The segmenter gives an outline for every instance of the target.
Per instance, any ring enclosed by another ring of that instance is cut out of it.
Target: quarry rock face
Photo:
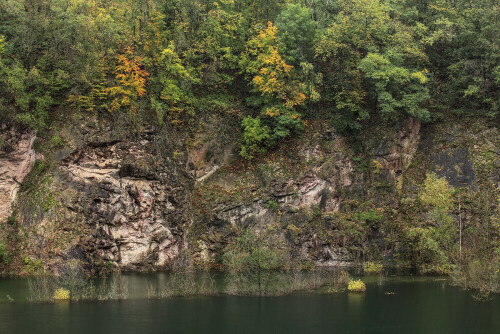
[[[152,137],[145,135],[135,141],[117,141],[101,142],[97,145],[88,145],[74,151],[58,168],[56,173],[57,177],[52,186],[67,195],[60,198],[61,204],[83,217],[92,235],[91,240],[87,237],[86,244],[90,261],[110,263],[124,270],[148,270],[170,266],[179,253],[183,242],[183,205],[186,193],[182,187],[173,176],[173,166],[151,154]]]
[[[366,240],[358,240],[355,247],[348,248],[355,238],[342,232],[348,222],[355,229],[357,223],[349,208],[355,203],[375,208],[385,206],[397,211],[399,201],[397,187],[408,186],[411,191],[414,184],[402,185],[405,174],[435,170],[438,175],[446,177],[452,185],[478,187],[476,149],[462,140],[459,147],[449,147],[449,138],[444,138],[442,143],[429,135],[432,131],[421,132],[421,123],[410,118],[367,138],[365,145],[371,157],[359,159],[342,136],[329,127],[312,132],[290,145],[250,163],[238,158],[235,152],[235,138],[218,142],[217,136],[207,133],[195,135],[193,145],[184,145],[185,139],[146,128],[133,135],[116,134],[109,123],[80,119],[62,129],[63,144],[44,153],[46,162],[52,166],[43,176],[43,181],[21,187],[36,160],[44,157],[33,149],[34,133],[5,125],[1,126],[0,167],[0,224],[5,224],[8,216],[14,214],[27,231],[29,241],[18,251],[30,258],[41,260],[45,268],[54,271],[69,259],[78,258],[94,273],[110,267],[133,271],[147,271],[171,268],[186,254],[195,262],[216,262],[241,231],[249,228],[256,232],[271,228],[287,243],[291,258],[321,266],[340,266],[352,264],[361,254],[349,250],[362,248],[371,243],[384,250],[384,231],[371,226]],[[486,141],[498,137],[498,130],[493,128],[481,140],[496,158],[495,145]],[[498,170],[490,167],[493,181]],[[340,219],[339,213],[346,213],[347,220]],[[207,131],[221,131],[210,126]]]
[[[0,222],[5,221],[10,214],[12,203],[16,200],[19,187],[22,182],[31,169],[37,157],[35,151],[32,147],[34,141],[36,137],[34,133],[23,130],[17,127],[11,127],[4,124],[0,129],[1,136],[0,145]]]

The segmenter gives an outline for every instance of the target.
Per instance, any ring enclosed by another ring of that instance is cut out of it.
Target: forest
[[[0,0],[0,123],[18,125],[55,147],[63,144],[57,131],[75,114],[115,122],[134,139],[145,127],[164,134],[192,133],[197,122],[209,115],[217,115],[221,121],[236,122],[239,129],[236,148],[239,161],[249,166],[307,133],[318,120],[324,121],[356,148],[362,136],[379,124],[394,124],[410,118],[426,126],[480,120],[491,127],[498,127],[500,115],[500,4],[492,0]],[[397,214],[371,207],[341,213],[342,223],[349,224],[354,220],[366,223],[366,230],[386,219],[397,237],[398,252],[406,254],[404,260],[420,273],[458,274],[457,279],[463,286],[495,291],[500,285],[500,251],[498,209],[498,181],[480,210],[479,197],[452,187],[442,178],[428,172],[423,178],[415,201],[427,209],[422,224],[399,229],[398,218],[420,215],[413,206],[402,201]],[[462,227],[462,212],[464,207],[486,223]],[[380,166],[354,159],[357,170],[380,172]],[[7,262],[12,242],[0,243],[0,262]],[[210,201],[208,185],[196,188],[205,203]],[[276,198],[265,203],[267,210],[280,213]],[[360,234],[356,232],[340,240],[355,240]],[[234,246],[228,253],[236,258],[238,247]],[[498,171],[498,165],[492,164],[487,171]],[[498,142],[492,142],[497,150],[489,155],[498,155]]]
[[[0,5],[0,116],[40,131],[50,128],[52,122],[75,110],[112,117],[126,117],[130,126],[138,126],[147,121],[159,127],[167,124],[179,127],[189,126],[190,120],[204,113],[226,113],[239,115],[242,128],[240,147],[241,156],[250,159],[279,144],[282,139],[302,133],[311,117],[331,118],[339,132],[353,136],[376,119],[393,120],[409,115],[428,123],[448,117],[485,117],[498,122],[500,71],[498,41],[500,33],[498,3],[493,0],[422,1],[404,0],[327,0],[288,1],[274,0],[175,0],[171,1],[149,0],[1,0]]]

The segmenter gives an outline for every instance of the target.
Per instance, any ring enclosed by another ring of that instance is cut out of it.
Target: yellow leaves
[[[429,204],[440,210],[445,211],[450,210],[453,204],[453,200],[452,196],[453,188],[447,181],[446,178],[440,178],[434,173],[432,172],[427,174],[420,196],[421,201],[425,204]]]
[[[266,41],[268,42],[273,41],[277,43],[277,36],[276,38],[277,32],[277,27],[273,25],[273,23],[269,21],[268,22],[266,29],[260,31],[258,38],[262,41]]]
[[[295,91],[294,91],[291,99],[288,100],[286,104],[287,106],[292,107],[294,106],[303,104],[307,98],[305,94],[301,92]]]
[[[258,31],[256,35],[248,41],[245,52],[241,56],[240,65],[246,72],[255,92],[260,93],[261,97],[258,102],[265,106],[262,110],[262,116],[273,118],[279,118],[283,121],[287,122],[293,126],[301,127],[303,124],[300,113],[293,110],[295,106],[303,104],[307,97],[304,91],[305,84],[300,82],[298,79],[299,74],[292,65],[287,64],[285,60],[279,53],[277,35],[278,29],[269,21],[267,26]],[[279,135],[284,137],[288,135],[283,131]],[[247,155],[244,150],[242,156]]]
[[[70,298],[70,291],[66,289],[62,288],[59,288],[55,290],[53,297],[54,300],[58,301],[69,300]]]
[[[114,69],[115,78],[117,79],[119,84],[115,86],[101,88],[99,93],[109,96],[113,98],[108,107],[109,111],[115,111],[125,107],[131,108],[135,113],[135,101],[146,94],[146,90],[145,87],[148,74],[142,67],[143,58],[136,56],[132,48],[126,47],[123,53],[116,56],[117,64]]]
[[[428,4],[428,7],[433,9],[439,12],[443,11],[444,12],[454,12],[455,10],[454,8],[445,2],[443,1],[437,1],[437,3],[435,4],[431,4],[433,3]],[[442,6],[439,6],[440,5]]]
[[[77,95],[73,95],[73,94],[68,97],[68,98],[67,102],[79,108],[81,108],[85,110],[90,112],[95,110],[95,104],[93,96]]]
[[[281,113],[279,109],[275,107],[269,107],[271,108],[266,108],[265,114],[271,117],[275,117],[280,115]]]
[[[361,293],[366,291],[366,286],[364,282],[360,280],[350,280],[348,284],[348,289],[350,292],[354,292]]]
[[[129,108],[135,112],[136,108],[136,101],[141,97],[146,96],[146,79],[149,73],[142,68],[143,58],[135,55],[133,48],[127,47],[123,52],[115,56],[116,63],[113,68],[112,74],[116,80],[109,80],[108,76],[110,71],[109,66],[105,65],[108,62],[106,58],[101,59],[99,66],[99,71],[101,75],[101,82],[95,84],[88,95],[79,96],[71,95],[68,100],[72,104],[88,111],[94,111],[96,107],[96,100],[101,102],[100,107],[112,112],[125,108]]]
[[[426,68],[424,71],[422,71],[411,73],[411,77],[417,80],[422,84],[425,84],[427,81],[428,80],[424,73],[426,73],[428,72]]]
[[[141,64],[144,58],[135,56],[134,52],[130,47],[126,47],[124,54],[120,54],[117,56],[118,64],[115,68],[116,79],[119,79],[120,84],[124,87],[132,87],[131,95],[137,94],[140,98],[146,94],[145,86],[148,73],[142,69]]]
[[[5,44],[5,40],[3,35],[0,35],[0,55],[4,52]]]
[[[264,79],[260,76],[255,76],[253,80],[252,80],[254,84],[256,84],[258,86],[262,86],[264,82]]]
[[[276,36],[278,29],[269,21],[267,27],[259,31],[258,35],[249,41],[247,45],[247,50],[243,55],[243,62],[247,72],[253,75],[252,82],[256,90],[260,92],[262,96],[268,99],[280,99],[284,106],[291,108],[304,102],[307,96],[301,92],[301,83],[295,79],[296,74],[292,65],[287,64],[280,54],[277,47],[278,41]],[[273,111],[268,110],[264,112],[271,117],[280,114]]]

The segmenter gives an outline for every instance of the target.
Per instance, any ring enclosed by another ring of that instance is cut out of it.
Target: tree
[[[192,47],[186,50],[185,55],[188,62],[191,66],[195,67],[199,75],[204,91],[208,90],[215,91],[227,88],[231,83],[233,79],[232,73],[238,68],[238,54],[243,51],[245,37],[248,33],[246,26],[247,22],[240,12],[235,10],[235,3],[232,1],[220,0],[206,5],[202,14],[203,19],[199,23],[191,38]]]
[[[317,24],[312,18],[309,10],[299,4],[289,4],[280,14],[276,20],[276,27],[278,31],[277,36],[279,43],[279,49],[286,62],[296,67],[305,62],[311,62],[314,54],[313,43],[315,36]]]
[[[244,158],[248,159],[252,159],[259,154],[264,153],[266,150],[267,141],[269,137],[269,128],[266,126],[262,126],[260,118],[253,118],[249,116],[244,118],[242,122],[243,132],[243,137],[240,144],[240,155]]]
[[[300,90],[299,83],[296,77],[296,73],[293,66],[286,63],[278,49],[277,28],[269,21],[267,27],[259,31],[258,34],[248,41],[246,50],[242,55],[240,66],[251,80],[251,84],[254,92],[260,93],[261,99],[256,99],[251,103],[260,104],[264,104],[264,113],[266,113],[267,105],[272,104],[280,104],[288,108],[300,105],[305,101],[306,97]]]
[[[134,51],[131,47],[126,47],[122,53],[116,55],[117,64],[115,65],[114,72],[117,84],[113,86],[105,88],[105,92],[113,99],[107,107],[109,111],[114,112],[119,110],[122,108],[130,108],[134,113],[137,112],[137,99],[144,96],[146,93],[146,78],[149,74],[142,67],[142,57],[136,55]]]
[[[10,1],[2,0],[0,4],[0,33],[5,35],[6,41],[4,68],[0,70],[0,81],[5,82],[3,95],[7,106],[3,112],[18,121],[34,129],[40,129],[48,126],[50,121],[61,117],[55,107],[65,104],[70,96],[87,110],[93,110],[92,100],[88,97],[96,82],[100,77],[100,60],[109,54],[116,54],[119,45],[130,39],[130,31],[127,27],[126,15],[129,0],[119,0],[124,6],[110,7],[108,1],[100,0],[77,0],[68,2],[64,0],[42,0],[32,1],[14,0]]]
[[[224,254],[224,263],[232,276],[231,281],[244,284],[256,284],[259,296],[269,293],[269,284],[271,280],[273,272],[283,269],[286,263],[286,252],[278,237],[273,235],[271,229],[258,232],[254,232],[247,230],[236,239],[236,243]],[[248,286],[240,286],[239,289],[248,289]]]
[[[494,0],[471,0],[455,1],[433,0],[393,0],[390,5],[401,22],[418,30],[426,42],[426,55],[429,59],[429,70],[434,76],[433,100],[439,101],[432,106],[436,110],[446,112],[450,111],[456,114],[481,114],[496,118],[499,108],[499,84],[498,75],[499,57],[496,51],[499,40],[500,32],[497,22],[500,14],[500,9]]]
[[[428,80],[427,75],[428,71],[425,69],[421,71],[413,71],[404,67],[404,56],[400,54],[390,54],[389,56],[372,53],[368,53],[366,57],[359,63],[359,69],[363,71],[366,77],[373,84],[379,110],[383,118],[388,119],[393,119],[398,116],[405,113],[422,120],[430,120],[430,113],[423,105],[430,97],[427,85]]]
[[[433,206],[433,217],[438,220],[439,223],[445,222],[453,204],[452,192],[452,188],[444,177],[440,178],[434,173],[432,172],[427,174],[426,178],[424,182],[420,196],[421,200],[424,204]]]
[[[406,26],[391,16],[391,8],[384,3],[377,0],[362,1],[358,0],[342,0],[338,2],[340,11],[332,23],[316,41],[316,55],[323,64],[325,86],[323,95],[325,100],[333,104],[337,128],[344,132],[349,132],[359,130],[363,121],[370,117],[370,109],[376,109],[385,119],[395,119],[407,114],[415,116],[425,120],[429,119],[429,114],[423,105],[428,99],[426,71],[423,65],[426,60],[423,44],[416,28]]]
[[[105,110],[113,114],[119,112],[130,112],[135,115],[137,112],[139,100],[146,95],[146,80],[149,74],[143,67],[143,57],[136,55],[135,50],[130,47],[125,47],[123,51],[109,58],[104,57],[99,64],[98,70],[100,75],[98,79],[93,82],[91,92],[87,95],[71,95],[68,101],[89,111],[99,110]]]
[[[247,99],[248,103],[255,106],[262,106],[260,118],[269,128],[270,132],[268,139],[264,144],[268,147],[272,147],[280,140],[287,137],[293,133],[299,133],[303,128],[302,115],[296,111],[297,107],[303,105],[307,97],[301,90],[305,87],[297,78],[297,73],[292,65],[287,64],[279,52],[278,48],[277,29],[270,21],[265,29],[260,30],[258,34],[248,41],[246,50],[242,55],[240,66],[251,82],[252,92],[260,94]],[[244,134],[244,138],[252,136]]]
[[[189,104],[191,98],[190,87],[193,80],[190,74],[184,66],[175,50],[174,43],[170,42],[167,48],[162,51],[156,68],[157,76],[152,79],[151,87],[153,95],[151,99],[153,109],[156,113],[156,119],[159,124],[163,124],[165,115],[169,116],[171,122],[176,123],[182,122],[178,117],[178,113],[186,110],[185,104]],[[177,112],[174,116],[174,110]]]
[[[408,230],[407,237],[413,258],[413,265],[424,272],[451,274],[450,258],[453,254],[455,243],[455,230],[453,224],[453,220],[450,214],[453,204],[453,189],[448,183],[445,178],[440,178],[432,172],[427,175],[419,196],[423,204],[432,206],[431,210],[428,214],[428,224],[418,227],[413,227]]]

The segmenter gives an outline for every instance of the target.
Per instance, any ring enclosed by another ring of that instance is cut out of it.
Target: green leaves
[[[270,136],[269,132],[271,132],[267,126],[262,126],[260,118],[255,118],[248,116],[242,120],[243,134],[242,139],[240,145],[240,155],[248,160],[253,159],[257,155],[263,153],[267,150],[267,141]]]
[[[450,186],[445,178],[439,178],[435,173],[431,172],[432,173],[427,174],[420,197],[420,198],[424,204],[432,205],[435,208],[444,212],[448,212],[452,207],[453,203],[452,194],[453,188]]]
[[[287,63],[297,67],[301,63],[311,61],[314,53],[313,44],[317,27],[317,23],[312,20],[310,11],[299,4],[289,4],[280,14],[276,20],[276,26],[278,30],[277,36],[279,43],[279,49]]]
[[[185,116],[218,111],[241,111],[241,119],[248,115],[257,116],[268,129],[268,138],[258,141],[270,148],[281,139],[300,132],[302,117],[317,114],[330,118],[340,131],[353,134],[362,129],[372,115],[377,113],[388,121],[410,116],[426,121],[440,117],[440,111],[497,117],[500,104],[499,8],[493,0],[467,0],[455,2],[436,0],[354,0],[291,2],[287,0],[206,1],[198,0],[118,0],[111,2],[107,0],[0,0],[0,99],[2,114],[36,128],[44,127],[59,114],[53,108],[70,102],[84,112],[109,109],[121,109],[129,114],[139,113],[153,117],[138,117],[163,123],[166,116],[172,123],[183,124]],[[133,80],[117,68],[130,58],[118,60],[126,47],[132,48],[141,66],[133,71],[149,73],[147,82],[138,77]],[[237,101],[247,101],[246,109]]]
[[[155,79],[157,88],[153,88],[159,93],[159,97],[167,106],[167,108],[172,108],[188,101],[189,97],[189,90],[187,89],[193,80],[190,74],[182,64],[178,54],[175,52],[174,43],[170,42],[167,48],[164,49],[161,53],[160,59],[157,70],[159,75]]]
[[[298,80],[299,74],[292,65],[287,64],[276,45],[278,41],[276,27],[270,21],[266,27],[259,31],[257,35],[250,39],[240,61],[240,65],[247,78],[251,83],[252,91],[260,95],[247,99],[247,103],[256,106],[262,106],[260,117],[253,120],[258,120],[259,127],[262,119],[267,125],[264,137],[256,136],[257,130],[256,121],[249,127],[245,125],[248,121],[244,120],[243,142],[240,155],[251,160],[256,154],[264,152],[282,139],[287,137],[293,133],[298,133],[304,128],[300,113],[295,109],[304,104],[307,98],[304,91],[314,94],[314,83],[315,75],[311,73],[311,67],[304,63],[302,77],[310,82],[302,82]],[[259,137],[258,141],[249,139]],[[264,146],[258,148],[257,143]]]
[[[428,79],[426,70],[420,71],[412,71],[398,64],[397,60],[404,57],[396,57],[396,61],[391,62],[386,56],[373,53],[369,53],[360,63],[358,68],[363,71],[372,84],[377,95],[377,101],[379,110],[383,118],[388,119],[394,119],[403,114],[407,114],[422,120],[429,120],[430,116],[429,111],[423,107],[424,104],[430,96],[427,86]]]
[[[374,109],[386,119],[395,119],[408,114],[423,120],[430,120],[430,113],[424,106],[429,97],[428,82],[429,74],[422,64],[426,61],[424,45],[420,40],[425,30],[421,25],[410,27],[395,19],[391,8],[386,3],[378,1],[343,0],[339,1],[340,11],[331,24],[319,38],[316,47],[316,56],[330,69],[325,79],[326,98],[334,105],[335,123],[340,131],[347,132],[359,130],[363,121],[369,117],[369,110]]]
[[[0,267],[2,267],[8,264],[11,260],[12,255],[8,250],[6,244],[3,240],[0,239]]]
[[[278,238],[273,236],[270,231],[263,231],[260,233],[252,232],[251,230],[247,230],[237,238],[234,246],[225,255],[225,263],[230,271],[242,272],[252,274],[260,275],[261,272],[283,269],[286,259],[286,254],[284,250],[280,248],[280,240],[275,240]]]
[[[440,178],[434,173],[428,173],[421,189],[419,197],[423,204],[432,206],[431,210],[427,212],[425,221],[420,226],[414,227],[410,227],[406,232],[406,238],[413,267],[423,273],[438,274],[450,274],[453,268],[453,259],[456,258],[456,253],[462,251],[457,247],[458,229],[454,225],[454,221],[450,214],[453,204],[453,200],[452,196],[453,190],[444,177]]]

